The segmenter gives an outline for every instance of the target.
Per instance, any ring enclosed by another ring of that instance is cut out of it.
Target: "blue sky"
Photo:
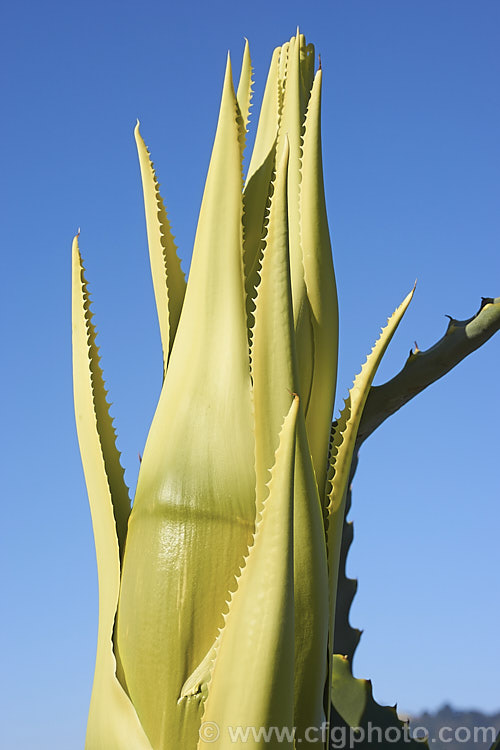
[[[128,482],[132,486],[161,383],[161,353],[149,273],[139,171],[132,133],[137,117],[153,156],[186,271],[216,122],[226,52],[230,49],[237,72],[245,36],[249,38],[255,71],[255,103],[260,100],[272,49],[294,34],[297,24],[321,54],[324,73],[323,126],[326,186],[341,310],[341,363],[338,397],[342,397],[387,317],[418,277],[417,295],[382,368],[379,383],[400,368],[415,338],[424,350],[444,332],[446,313],[462,319],[474,314],[481,296],[499,296],[499,35],[500,5],[494,0],[339,0],[305,3],[276,1],[175,3],[90,1],[8,4],[2,10],[2,220],[0,228],[4,279],[1,301],[4,360],[3,524],[0,550],[5,612],[0,624],[3,669],[1,745],[19,750],[71,750],[83,747],[97,629],[97,586],[92,532],[73,419],[70,326],[70,244],[78,226],[90,282],[105,371]],[[355,662],[356,675],[372,678],[376,697],[414,712],[450,701],[460,707],[500,710],[499,667],[498,527],[500,522],[498,452],[500,338],[495,339],[386,423],[363,448],[354,494],[355,538],[348,571],[360,579],[351,622],[365,631]]]

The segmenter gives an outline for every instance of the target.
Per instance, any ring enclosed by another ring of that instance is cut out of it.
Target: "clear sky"
[[[70,326],[70,245],[79,225],[106,373],[128,484],[135,485],[138,463],[161,384],[161,355],[148,262],[139,172],[133,136],[137,116],[153,156],[186,271],[216,122],[226,54],[230,48],[237,73],[245,36],[250,40],[258,103],[272,50],[300,28],[321,54],[324,73],[323,133],[327,196],[341,309],[341,361],[339,397],[344,395],[381,326],[418,277],[417,295],[383,366],[379,383],[400,368],[415,338],[424,350],[444,333],[446,313],[465,319],[477,310],[481,296],[500,296],[499,220],[499,0],[331,0],[306,4],[293,0],[182,2],[88,0],[4,3],[1,20],[2,130],[2,310],[4,421],[1,564],[3,599],[0,745],[18,750],[70,750],[82,748],[93,673],[97,622],[97,585],[92,532],[73,419]],[[354,496],[355,538],[348,571],[360,581],[350,621],[365,631],[355,661],[356,675],[372,678],[376,697],[410,711],[437,707],[447,700],[458,706],[500,710],[499,570],[499,336],[385,424],[363,448]]]

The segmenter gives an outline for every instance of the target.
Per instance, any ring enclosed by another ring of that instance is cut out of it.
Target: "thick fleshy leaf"
[[[367,701],[367,693],[369,686],[366,680],[354,678],[351,672],[349,660],[344,656],[336,654],[333,657],[331,687],[331,700],[337,711],[350,727],[358,727],[360,723]]]
[[[414,750],[418,747],[428,748],[427,743],[413,741],[393,707],[380,705],[373,699],[371,681],[352,677],[353,655],[361,634],[359,630],[352,628],[349,622],[349,611],[358,581],[347,578],[345,569],[346,559],[353,535],[353,524],[344,521],[336,603],[334,641],[336,653],[333,657],[332,670],[332,711],[330,722],[339,736],[342,731],[351,732],[353,727],[360,727],[360,732],[355,734],[355,747],[370,750],[374,747],[385,747],[386,743],[384,735],[378,742],[378,731],[387,733],[392,747]],[[351,500],[349,487],[344,516],[348,514]],[[376,734],[370,735],[369,726],[379,728]]]
[[[348,485],[342,537],[337,583],[337,589],[335,617],[333,640],[336,652],[346,656],[352,664],[354,655],[361,637],[361,630],[352,626],[350,620],[350,611],[357,588],[357,579],[350,578],[347,573],[347,559],[354,535],[353,523],[346,520],[350,510],[352,497],[351,493],[352,485]]]
[[[116,675],[116,661],[113,649],[113,632],[120,582],[120,560],[125,543],[130,502],[115,442],[115,436],[106,396],[90,308],[90,301],[78,244],[78,237],[74,238],[72,252],[72,312],[74,399],[78,437],[90,504],[95,541],[99,586],[99,623],[96,664],[87,731],[86,748],[90,750],[151,750],[134,708]]]
[[[308,746],[305,731],[310,726],[322,726],[324,719],[323,695],[327,674],[327,658],[329,616],[328,599],[325,593],[328,589],[328,569],[322,505],[318,492],[307,439],[303,412],[301,408],[298,420],[295,465],[294,557],[295,590],[295,724],[302,746]]]
[[[267,208],[270,203],[272,175],[276,160],[280,160],[287,140],[290,154],[288,178],[289,229],[294,317],[297,339],[304,408],[307,413],[307,402],[312,375],[313,349],[313,335],[310,317],[310,308],[306,293],[300,236],[301,140],[306,106],[309,98],[314,61],[314,49],[312,45],[306,46],[304,37],[298,33],[289,42],[274,51],[269,73],[253,152],[244,193],[244,213],[243,217],[245,270],[249,329],[253,327],[253,316],[255,291],[259,278],[259,264],[267,222]]]
[[[278,158],[279,161],[287,140],[290,153],[288,173],[288,211],[292,285],[292,294],[294,305],[294,316],[296,327],[300,312],[300,302],[305,296],[305,285],[300,238],[300,195],[303,113],[301,101],[300,54],[300,34],[290,40],[287,52],[286,74],[283,80],[283,100],[282,111],[279,125]]]
[[[254,436],[241,251],[242,186],[237,103],[228,59],[218,125],[202,203],[186,294],[163,388],[144,453],[127,538],[117,624],[118,643],[129,692],[154,748],[189,748],[196,745],[200,718],[202,692],[182,690],[211,648],[222,622],[222,611],[232,582],[253,535],[255,510]]]
[[[237,581],[237,587],[230,599],[224,625],[217,640],[215,660],[209,684],[199,748],[206,747],[203,737],[203,726],[218,726],[219,736],[211,745],[220,750],[229,750],[235,743],[229,731],[235,727],[268,729],[272,727],[293,729],[294,721],[294,564],[293,555],[294,539],[294,475],[296,428],[300,400],[295,396],[282,428],[267,497],[256,523],[254,540]],[[294,747],[293,739],[282,742],[273,735],[265,745],[271,748]],[[253,748],[262,747],[262,740],[251,736],[245,746]]]
[[[287,71],[289,52],[290,44],[289,42],[285,42],[280,49],[279,66],[278,70],[280,86],[280,94],[279,107],[281,112],[283,108],[283,101],[285,81]],[[292,41],[296,38],[292,37]]]
[[[241,72],[236,95],[244,132],[247,133],[250,112],[252,93],[252,67],[248,40],[245,40],[245,44]]]
[[[270,203],[274,153],[276,149],[280,160],[286,145],[289,155],[287,190],[290,258],[293,308],[302,407],[306,415],[315,471],[319,472],[320,485],[323,489],[326,473],[328,438],[335,389],[338,324],[336,291],[326,213],[321,162],[320,112],[320,74],[313,88],[313,99],[310,100],[314,69],[314,46],[305,44],[304,36],[299,33],[288,43],[275,50],[268,79],[255,147],[244,197],[244,229],[245,269],[249,302],[249,327],[253,326],[253,290],[258,284],[262,225],[266,229],[265,198]],[[307,103],[310,107],[305,124]]]
[[[281,48],[277,47],[273,52],[268,74],[258,121],[257,130],[245,186],[245,192],[247,192],[250,184],[255,175],[261,170],[275,144],[279,124],[280,108],[279,85],[279,75],[278,71],[281,52]],[[272,179],[270,171],[268,179]]]
[[[321,145],[321,87],[322,73],[320,69],[314,80],[307,111],[303,141],[302,174],[300,198],[301,238],[305,283],[310,307],[314,357],[311,384],[306,413],[307,433],[315,471],[322,498],[326,475],[328,443],[336,386],[338,346],[338,304],[324,192]]]
[[[429,750],[429,743],[422,738],[422,734],[417,732],[417,738],[413,738],[413,728],[398,716],[397,706],[380,705],[374,700],[371,680],[354,678],[350,672],[349,661],[335,654],[333,662],[333,684],[337,683],[332,692],[333,704],[330,725],[332,729],[332,738],[337,740],[342,737],[346,737],[349,744],[361,750],[385,750],[389,747],[398,750]],[[336,703],[342,707],[342,713],[337,709]]]
[[[305,38],[303,35],[299,35],[300,43],[300,70],[301,92],[301,104],[304,111],[308,105],[308,103],[314,78],[315,60],[315,48],[312,43],[306,44]]]
[[[330,588],[330,632],[332,636],[335,617],[335,606],[343,525],[345,514],[345,506],[350,467],[358,429],[365,402],[378,366],[413,296],[414,288],[389,319],[380,336],[355,379],[337,423],[331,448],[330,469],[328,479],[330,486],[328,493],[328,522],[327,533]],[[331,654],[336,646],[331,643]]]
[[[266,494],[269,476],[278,444],[280,429],[288,409],[291,392],[298,392],[298,384],[291,290],[288,233],[287,185],[288,149],[286,143],[276,175],[260,276],[261,280],[257,290],[255,324],[252,333],[252,348],[251,352],[256,443],[256,464],[257,504],[261,504]]]
[[[283,96],[277,150],[279,160],[283,148],[285,137],[289,142],[290,154],[288,176],[288,206],[289,236],[292,294],[301,398],[304,411],[307,415],[312,378],[314,352],[313,347],[313,336],[310,305],[308,300],[305,279],[301,240],[300,192],[301,182],[302,132],[305,114],[305,108],[300,67],[301,59],[301,48],[305,43],[304,37],[298,31],[286,47],[286,62],[284,66],[282,84]]]
[[[273,175],[275,167],[275,150],[279,119],[278,86],[278,67],[280,47],[274,51],[269,71],[259,118],[257,132],[243,194],[243,250],[247,313],[249,329],[253,326],[254,299],[259,278],[258,272],[267,224]]]
[[[252,365],[256,442],[256,467],[258,508],[265,500],[270,471],[279,439],[279,432],[289,401],[289,393],[298,387],[288,245],[287,178],[288,151],[285,147],[277,172],[270,212],[269,223],[256,302],[255,325],[253,330]],[[323,689],[326,676],[326,654],[328,626],[328,605],[326,595],[328,581],[323,516],[307,441],[303,410],[299,407],[294,476],[295,495],[294,516],[295,664],[295,698],[294,719],[298,737],[304,742],[305,728],[312,726],[320,726],[323,720]]]
[[[186,288],[185,276],[182,270],[164,204],[159,191],[159,185],[150,155],[140,133],[138,122],[134,130],[141,171],[150,261],[155,296],[163,351],[164,372],[166,369],[178,324]]]

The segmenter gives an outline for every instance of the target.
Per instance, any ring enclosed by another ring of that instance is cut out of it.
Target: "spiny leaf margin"
[[[329,573],[330,601],[330,658],[333,658],[334,649],[333,636],[335,617],[335,607],[340,558],[341,540],[345,511],[345,507],[350,468],[358,429],[366,399],[378,366],[415,292],[415,286],[391,316],[355,379],[337,423],[333,436],[326,492],[328,498],[327,515],[327,538]]]
[[[181,312],[186,289],[186,281],[181,265],[168,217],[160,191],[160,187],[150,153],[141,135],[139,128],[140,124],[138,120],[134,132],[140,165],[148,240],[150,263],[162,344],[164,373],[167,367]]]
[[[117,664],[113,647],[113,631],[120,585],[121,552],[124,546],[130,503],[115,443],[115,435],[109,411],[99,357],[83,265],[76,235],[72,249],[72,307],[74,395],[77,430],[93,522],[99,582],[99,623],[96,664],[87,730],[86,750],[122,750],[125,746],[131,750],[152,750],[132,704],[116,675]]]

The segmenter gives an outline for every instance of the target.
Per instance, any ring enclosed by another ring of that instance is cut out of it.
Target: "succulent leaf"
[[[257,505],[261,504],[266,494],[270,470],[274,462],[281,426],[289,405],[290,393],[298,391],[297,372],[290,279],[287,196],[288,148],[286,144],[277,171],[270,211],[268,228],[260,273],[261,280],[257,290],[255,324],[252,333],[252,347],[251,351],[256,444],[256,469]]]
[[[143,456],[126,545],[117,624],[118,641],[129,692],[154,747],[195,747],[201,714],[201,694],[180,698],[184,685],[203,660],[215,640],[230,587],[253,535],[255,512],[254,436],[241,251],[242,187],[238,120],[239,114],[228,60],[216,135],[203,198],[185,299],[164,385]]]
[[[269,71],[259,118],[257,132],[243,194],[243,250],[248,328],[251,329],[253,325],[254,300],[259,279],[258,271],[263,247],[263,239],[267,229],[268,209],[271,197],[273,175],[275,168],[275,150],[279,119],[278,102],[278,67],[280,47],[274,51]]]
[[[300,400],[295,396],[283,425],[267,497],[257,520],[254,540],[237,581],[237,587],[230,600],[223,627],[217,640],[216,655],[206,701],[203,722],[216,724],[220,731],[219,738],[211,744],[215,749],[228,750],[235,744],[228,732],[227,727],[293,727],[294,723],[294,538],[294,475],[296,428]],[[268,745],[272,748],[285,747],[293,748],[293,741],[280,742],[274,737]],[[261,747],[261,741],[250,738],[249,747]],[[202,748],[205,744],[201,739],[198,747]]]
[[[138,121],[135,130],[135,136],[139,159],[142,181],[150,261],[163,352],[164,374],[167,367],[181,312],[186,288],[185,277],[181,267],[169,221],[159,189],[159,185],[150,155],[140,133]]]
[[[300,391],[304,411],[307,415],[312,378],[312,373],[314,357],[311,312],[305,282],[300,229],[300,194],[302,147],[302,133],[305,115],[304,98],[301,91],[300,54],[301,36],[298,31],[296,37],[292,37],[288,45],[283,47],[281,51],[286,52],[286,63],[283,63],[282,92],[282,105],[278,136],[277,152],[279,160],[284,145],[285,137],[289,140],[290,160],[288,175],[288,210],[290,257],[294,319],[297,341],[297,358],[299,365]]]
[[[376,748],[380,750],[385,750],[389,747],[399,750],[416,750],[421,749],[428,750],[429,746],[427,741],[422,738],[413,738],[411,728],[406,721],[400,719],[395,706],[381,706],[373,699],[371,680],[356,679],[349,675],[349,663],[345,660],[342,665],[342,674],[339,675],[339,661],[342,657],[335,656],[333,671],[334,677],[340,678],[335,691],[335,700],[341,702],[343,712],[349,721],[337,710],[334,704],[330,725],[336,729],[338,739],[345,731],[345,736],[352,738],[351,745],[362,750],[372,750]]]
[[[327,673],[326,655],[328,644],[329,611],[328,598],[325,593],[328,589],[328,569],[322,507],[315,478],[306,432],[303,410],[299,410],[295,464],[294,554],[295,618],[295,723],[301,746],[308,746],[305,730],[309,727],[320,727],[324,720],[323,696]]]
[[[339,654],[334,654],[332,667],[331,698],[333,704],[338,712],[350,727],[358,727],[360,723],[365,707],[367,699],[367,691],[369,687],[366,680],[354,678],[352,674],[349,661],[346,657]]]
[[[357,433],[365,402],[378,366],[413,296],[415,286],[388,320],[372,350],[355,379],[337,423],[333,438],[331,450],[329,478],[330,486],[329,492],[327,537],[330,587],[330,638],[334,632],[335,610],[342,532],[345,515],[345,505],[350,469]],[[330,643],[332,655],[336,644]]]
[[[290,160],[288,174],[288,212],[292,286],[292,293],[294,305],[294,316],[296,328],[300,310],[300,304],[305,295],[305,284],[300,239],[300,183],[301,179],[302,133],[304,114],[301,101],[300,62],[300,41],[298,33],[296,37],[292,37],[287,49],[286,72],[282,79],[283,99],[278,135],[278,160],[281,156],[287,140],[290,153]]]
[[[122,750],[125,746],[133,750],[151,750],[132,703],[116,676],[116,661],[113,649],[113,630],[119,592],[121,559],[125,542],[130,502],[115,441],[115,435],[107,401],[97,347],[88,291],[77,237],[74,238],[72,252],[72,319],[74,396],[77,431],[92,517],[96,551],[99,586],[99,624],[95,672],[87,730],[86,750]]]
[[[354,536],[353,523],[344,520],[342,535],[342,544],[340,556],[339,573],[337,583],[337,591],[333,640],[336,652],[347,656],[352,663],[353,657],[361,637],[361,631],[351,625],[349,618],[350,609],[357,589],[357,579],[348,578],[346,571],[346,564],[348,553]],[[345,512],[345,518],[348,514],[350,505],[349,491],[348,493]]]
[[[275,182],[257,297],[253,335],[252,362],[256,447],[257,508],[265,501],[269,476],[279,438],[279,430],[289,402],[289,393],[297,389],[298,383],[292,303],[288,238],[287,183],[288,150],[286,142]],[[325,593],[328,589],[326,552],[322,511],[308,445],[303,411],[299,406],[294,476],[294,581],[295,603],[295,725],[302,742],[306,727],[320,726],[323,720],[323,689],[326,665],[325,658],[328,628],[328,605]]]
[[[315,48],[312,43],[306,44],[305,36],[299,33],[300,47],[300,66],[301,88],[301,95],[302,107],[304,111],[307,106],[315,74]]]
[[[280,110],[279,83],[279,64],[282,47],[277,47],[273,52],[265,87],[258,121],[256,134],[245,185],[245,193],[252,179],[262,168],[275,144],[279,123]],[[269,172],[269,181],[272,176]]]
[[[321,146],[321,91],[322,71],[318,70],[314,80],[305,121],[302,160],[302,175],[300,195],[301,240],[304,274],[307,297],[310,307],[314,357],[311,384],[306,415],[307,432],[316,476],[323,500],[323,489],[325,485],[329,436],[336,384],[338,348],[338,303],[324,191]]]
[[[247,133],[250,114],[252,91],[252,75],[253,71],[252,67],[248,40],[245,40],[245,45],[239,82],[236,96],[241,117],[244,133]]]

